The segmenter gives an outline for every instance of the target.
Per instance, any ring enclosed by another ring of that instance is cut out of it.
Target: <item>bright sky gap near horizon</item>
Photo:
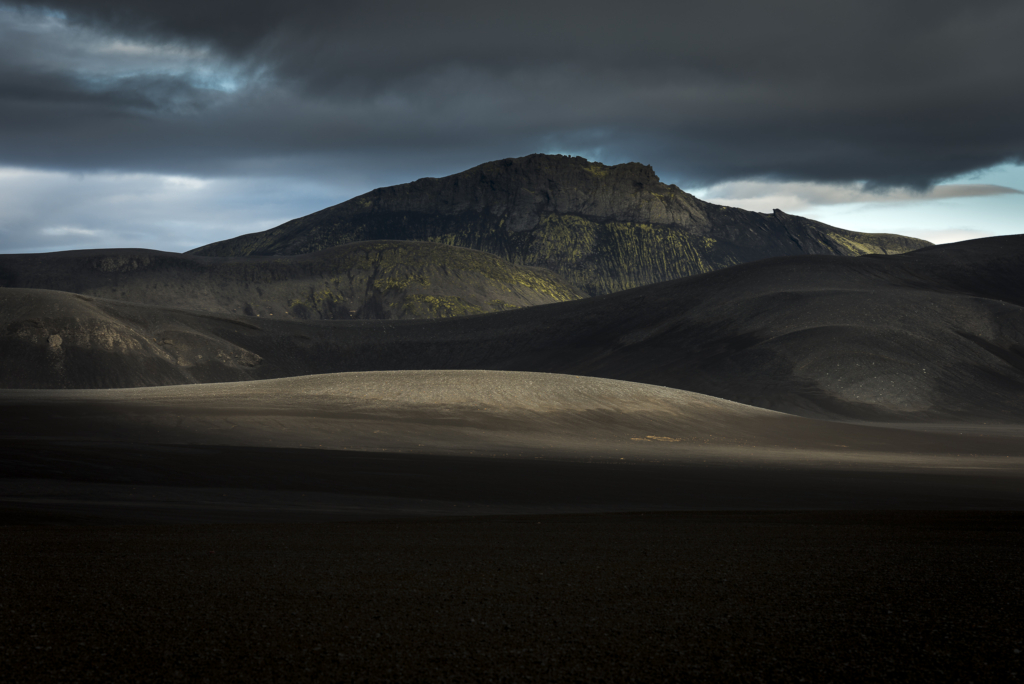
[[[1024,135],[1019,124],[1024,114],[1024,5],[1006,0],[929,3],[926,14],[911,2],[769,3],[735,0],[715,4],[644,2],[629,7],[575,2],[525,2],[514,11],[465,2],[347,4],[253,2],[241,17],[234,3],[103,0],[0,2],[0,253],[132,246],[181,251],[221,239],[266,229],[381,186],[454,173],[487,161],[537,152],[576,154],[609,164],[632,161],[650,164],[661,178],[710,201],[764,212],[776,208],[856,231],[900,233],[939,242],[1024,232]]]

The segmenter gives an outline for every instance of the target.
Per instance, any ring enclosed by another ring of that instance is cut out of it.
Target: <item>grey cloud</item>
[[[106,89],[90,86],[68,62],[25,64],[0,45],[0,64],[14,64],[0,75],[0,162],[31,167],[134,169],[202,175],[257,173],[264,167],[313,176],[340,164],[357,164],[380,179],[402,172],[437,175],[494,158],[540,151],[578,152],[610,162],[636,160],[653,164],[661,176],[684,185],[704,185],[743,177],[925,187],[940,179],[1024,157],[1024,88],[1024,5],[1014,0],[903,2],[732,1],[607,3],[562,2],[480,3],[258,1],[244,4],[213,1],[48,0],[18,3],[20,7],[61,11],[82,34],[194,51],[239,79],[238,90],[203,88],[195,59],[164,75],[152,63],[147,74],[114,78]],[[101,73],[110,56],[81,58]]]
[[[343,183],[311,183],[286,177],[230,178],[205,181],[148,174],[97,173],[82,175],[63,172],[0,170],[0,251],[5,253],[110,247],[139,247],[183,251],[213,241],[268,228],[299,215],[312,212],[336,201],[337,193],[352,194],[353,188]]]
[[[713,202],[726,204],[756,211],[769,212],[776,208],[791,212],[802,212],[812,208],[846,204],[872,204],[922,202],[947,199],[1009,195],[1024,195],[1020,190],[993,184],[969,184],[963,183],[938,185],[925,191],[917,191],[907,187],[870,188],[864,183],[779,182],[743,180],[723,182],[699,191],[701,197]]]
[[[998,185],[986,184],[950,184],[946,185],[938,186],[926,194],[930,197],[939,198],[977,197],[1010,194],[1024,194],[1024,192],[1016,189]]]

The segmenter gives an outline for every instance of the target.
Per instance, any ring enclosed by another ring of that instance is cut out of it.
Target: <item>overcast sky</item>
[[[898,232],[940,241],[1024,231],[1024,3],[1019,0],[839,1],[717,0],[713,2],[471,2],[135,0],[52,0],[10,3],[0,0],[0,252],[131,246],[177,251],[278,224],[381,186],[448,174],[491,160],[540,152],[577,154],[606,163],[650,163],[661,177],[712,201],[763,211],[780,208],[855,230]]]

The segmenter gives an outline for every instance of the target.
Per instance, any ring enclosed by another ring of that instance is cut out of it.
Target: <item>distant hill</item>
[[[539,154],[491,162],[442,179],[426,178],[407,184],[378,189],[348,201],[260,233],[245,235],[192,250],[191,254],[209,256],[283,255],[309,253],[361,240],[420,240],[467,247],[498,255],[514,263],[549,268],[592,296],[709,272],[729,266],[772,257],[808,254],[835,255],[898,254],[929,246],[925,241],[896,235],[856,233],[781,212],[766,214],[711,204],[661,182],[650,166],[634,163],[607,166],[578,157]]]
[[[42,290],[0,289],[0,386],[15,388],[93,388],[259,379],[345,371],[442,369],[522,370],[600,377],[673,387],[800,415],[894,421],[963,420],[1018,422],[1024,401],[1024,235],[943,245],[892,257],[801,256],[767,260],[610,295],[498,313],[441,320],[301,321],[189,312]]]
[[[431,318],[484,313],[575,299],[583,296],[549,270],[515,265],[491,254],[436,243],[378,241],[349,244],[308,255],[243,258],[213,258],[137,249],[78,251],[43,254],[0,255],[0,286],[58,290],[122,301],[211,312],[310,319],[369,318],[380,319]]]

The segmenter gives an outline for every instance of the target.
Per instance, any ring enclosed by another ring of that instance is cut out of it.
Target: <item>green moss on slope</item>
[[[442,318],[487,313],[488,310],[480,306],[474,305],[456,296],[408,295],[405,299],[402,310],[405,317],[416,318]]]
[[[136,250],[120,250],[118,254],[97,260],[96,255],[68,253],[48,255],[0,255],[0,273],[7,273],[7,285],[43,289],[56,289],[140,303],[263,317],[312,319],[434,317],[474,314],[577,299],[585,296],[549,270],[510,263],[492,254],[435,243],[370,241],[343,245],[311,255],[264,258],[211,258]]]
[[[537,228],[529,232],[511,233],[503,229],[495,217],[467,214],[442,221],[432,217],[362,216],[350,229],[340,233],[319,227],[309,234],[309,246],[319,250],[341,245],[350,240],[368,241],[400,239],[403,234],[412,239],[443,245],[469,248],[477,252],[461,252],[457,260],[447,264],[452,268],[472,268],[494,280],[533,289],[561,301],[567,294],[546,275],[509,267],[513,265],[542,267],[557,272],[570,284],[592,295],[606,293],[707,272],[738,263],[710,237],[688,234],[671,226],[626,222],[601,222],[579,216],[554,214],[544,217]],[[413,254],[401,254],[391,251],[360,263],[363,269],[380,268],[377,280],[381,287],[399,289],[411,286],[419,276],[397,270],[393,263],[414,258]],[[502,257],[512,264],[482,258],[491,255]],[[429,252],[418,251],[416,258],[433,258]],[[429,271],[425,263],[418,263],[420,275]]]

